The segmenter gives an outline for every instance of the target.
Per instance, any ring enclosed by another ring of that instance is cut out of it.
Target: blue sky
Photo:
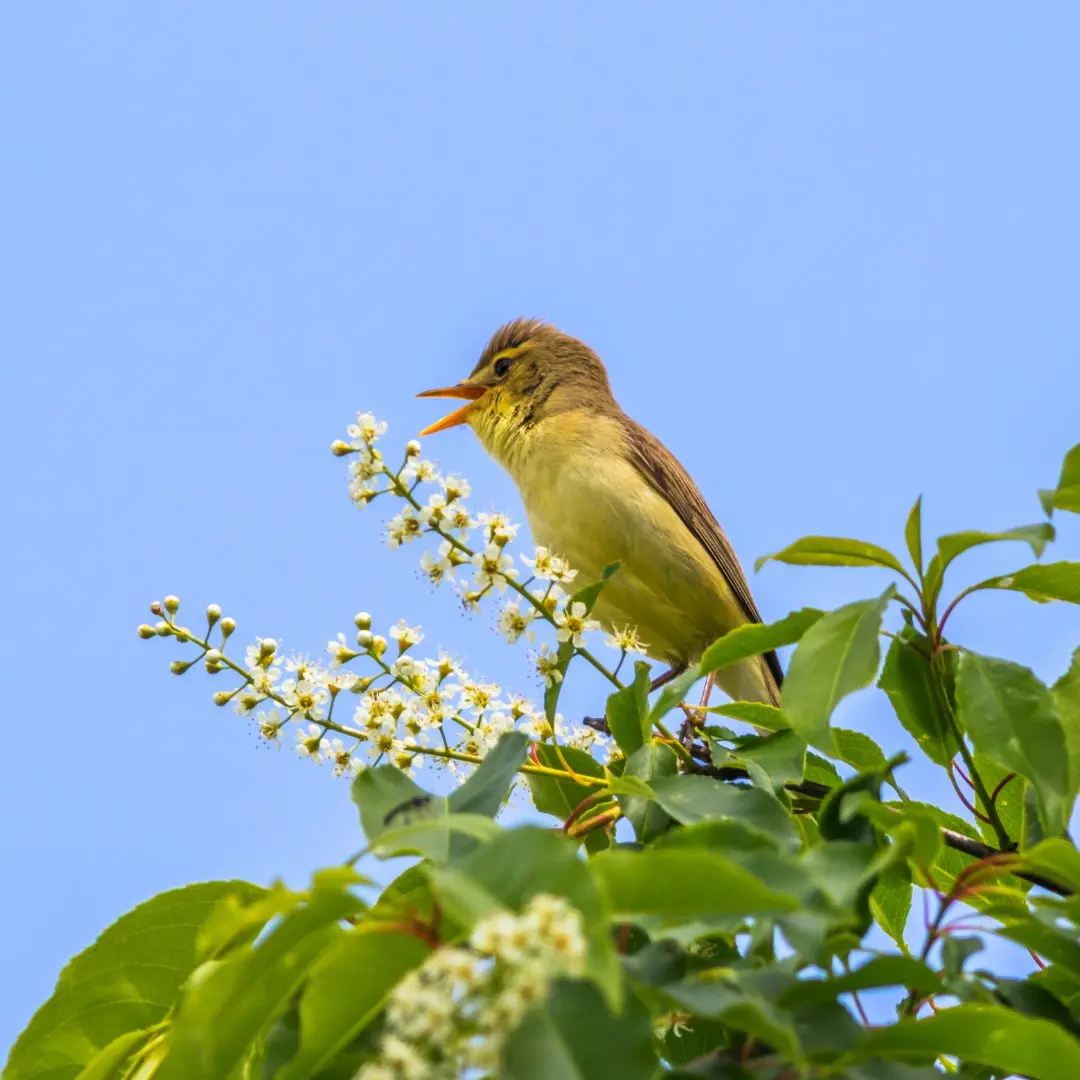
[[[520,313],[544,316],[593,344],[607,360],[620,403],[667,442],[693,473],[746,563],[804,533],[848,534],[900,547],[904,514],[921,491],[929,531],[1009,527],[1039,519],[1035,488],[1052,484],[1065,449],[1080,440],[1080,333],[1076,305],[1080,164],[1074,133],[1080,11],[1066,3],[882,5],[736,4],[72,4],[6,5],[0,17],[0,126],[5,144],[0,394],[7,407],[0,443],[7,464],[0,649],[9,698],[6,750],[0,757],[0,970],[0,1046],[6,1046],[50,989],[61,964],[121,912],[165,887],[217,877],[296,880],[355,849],[359,829],[344,784],[282,752],[261,751],[242,720],[211,705],[209,678],[168,674],[173,645],[136,639],[149,600],[175,591],[193,613],[215,600],[240,622],[239,639],[269,634],[310,653],[365,607],[385,626],[403,615],[510,687],[533,689],[527,661],[415,576],[416,548],[391,553],[380,543],[380,507],[358,516],[328,447],[357,409],[375,409],[402,443],[437,413],[411,395],[465,374],[496,325]],[[1078,611],[985,595],[958,612],[955,639],[1056,676],[1080,638]],[[766,618],[870,595],[884,584],[874,572],[767,567],[751,581]],[[427,444],[442,464],[471,478],[476,507],[518,508],[514,488],[463,429]],[[889,751],[909,746],[876,693],[846,702],[838,721],[874,733]],[[1017,548],[973,553],[956,581],[1022,564]],[[596,706],[602,688],[584,678],[565,700],[570,716]],[[945,799],[941,779],[914,764],[908,790]],[[1057,557],[1078,556],[1080,529],[1064,521]]]

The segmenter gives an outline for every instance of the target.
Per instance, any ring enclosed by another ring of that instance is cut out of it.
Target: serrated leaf
[[[1065,829],[1073,801],[1070,794],[1068,747],[1052,695],[1029,669],[1006,661],[994,660],[965,650],[960,657],[956,681],[958,719],[979,752],[1030,780],[1038,800],[1040,818],[1048,834],[1059,834]]]
[[[871,909],[880,927],[902,948],[906,948],[904,935],[912,903],[913,885],[907,866],[900,861],[889,865],[879,877],[870,896]]]
[[[100,1052],[122,1036],[160,1023],[178,998],[183,985],[198,965],[197,938],[203,922],[224,898],[233,894],[248,902],[256,901],[266,890],[242,881],[206,882],[162,893],[125,914],[102,933],[95,943],[72,959],[61,973],[52,996],[39,1008],[11,1049],[3,1080],[22,1080],[47,1074],[50,1080],[70,1080]]]
[[[708,708],[710,714],[720,715],[741,721],[769,731],[790,730],[790,725],[781,710],[773,705],[755,702],[731,702]]]
[[[343,934],[339,923],[363,909],[355,897],[342,890],[316,891],[305,906],[288,914],[251,949],[234,952],[189,983],[171,1022],[167,1056],[154,1075],[154,1080],[188,1080],[195,1075],[205,1080],[225,1080],[289,1006],[315,963]]]
[[[723,669],[741,661],[798,642],[808,629],[825,614],[817,609],[806,608],[794,612],[772,624],[748,623],[735,628],[712,643],[702,655],[699,666],[701,675],[707,675]]]
[[[419,966],[430,952],[430,948],[412,934],[388,932],[382,927],[363,923],[331,946],[314,966],[300,999],[300,1044],[295,1057],[275,1076],[275,1080],[302,1080],[315,1075],[363,1031],[381,1010],[391,989],[409,971]]]
[[[1080,513],[1080,443],[1071,449],[1064,458],[1057,486],[1053,489],[1040,491],[1039,496],[1045,512],[1049,515],[1056,509]]]
[[[942,993],[944,988],[938,976],[922,961],[912,957],[896,956],[880,956],[871,959],[860,967],[844,974],[828,978],[801,979],[781,995],[779,1002],[787,1009],[834,1000],[841,994],[889,986],[897,986],[915,990],[923,994]]]
[[[771,838],[773,842],[794,851],[798,846],[799,837],[787,811],[774,796],[759,788],[748,788],[722,782],[707,776],[687,774],[655,778],[651,783],[657,802],[680,824],[689,825],[708,820],[735,819]]]
[[[964,531],[939,537],[937,545],[940,562],[940,571],[942,575],[955,558],[974,547],[989,543],[1013,541],[1025,542],[1030,546],[1036,558],[1040,557],[1047,544],[1054,539],[1054,527],[1046,522],[1042,522],[997,532],[987,532],[975,530]]]
[[[765,736],[746,736],[739,740],[732,759],[746,767],[754,784],[778,794],[786,784],[802,781],[807,746],[793,731],[778,731]]]
[[[759,570],[767,561],[777,561],[793,565],[844,566],[879,566],[902,572],[903,568],[896,556],[882,547],[863,541],[845,538],[817,536],[808,536],[796,541],[777,553],[760,557],[755,563],[755,571]]]
[[[650,668],[648,664],[638,661],[634,666],[635,676],[633,682],[608,697],[605,714],[610,733],[624,755],[629,757],[649,740],[651,733],[649,722],[649,702]]]
[[[499,1074],[501,1080],[586,1080],[651,1080],[659,1065],[653,1046],[652,1027],[648,1011],[633,997],[621,1013],[612,1012],[594,988],[587,983],[563,981],[556,985],[545,1005],[529,1013],[507,1041]]]
[[[658,915],[677,920],[724,915],[778,914],[798,910],[801,904],[794,896],[770,888],[734,862],[714,852],[696,847],[654,847],[637,852],[614,849],[598,856],[589,864],[602,887],[616,916]]]
[[[953,1008],[945,1009],[924,1020],[905,1020],[889,1026],[868,1030],[859,1055],[865,1058],[884,1054],[915,1060],[952,1054],[962,1060],[990,1066],[1004,1075],[1016,1073],[1038,1080],[1073,1080],[1080,1075],[1080,1042],[1056,1025],[1044,1020],[1026,1017],[999,1005],[964,1004]]]
[[[1024,869],[1049,877],[1080,895],[1080,851],[1071,843],[1059,837],[1045,840],[1024,852],[1022,856]]]
[[[782,691],[782,709],[792,728],[811,746],[831,754],[834,748],[829,722],[832,712],[841,700],[849,694],[870,684],[876,675],[880,657],[878,636],[884,611],[894,591],[891,587],[878,598],[849,604],[825,615],[806,632],[795,651]]]
[[[421,788],[399,769],[388,764],[364,769],[354,780],[351,787],[351,798],[359,810],[362,828],[369,841],[373,841],[390,828],[444,817],[448,811],[448,803],[445,797],[434,795]]]
[[[990,579],[980,584],[977,588],[993,588],[1021,592],[1037,602],[1062,601],[1080,605],[1080,562],[1059,562],[1032,565],[1010,574]]]
[[[491,818],[495,817],[505,801],[518,770],[524,762],[528,752],[529,738],[521,732],[508,732],[503,734],[464,783],[453,791],[448,798],[448,807],[451,813],[481,814]]]
[[[1068,750],[1069,764],[1069,792],[1075,797],[1080,791],[1080,648],[1073,653],[1070,666],[1067,672],[1053,684],[1051,690],[1062,725]]]
[[[927,756],[937,764],[944,766],[952,761],[959,749],[957,740],[934,688],[934,675],[930,661],[915,645],[898,637],[892,640],[877,684],[887,695],[901,723]]]
[[[620,796],[619,801],[625,817],[630,821],[638,842],[647,843],[666,830],[672,824],[672,818],[656,801],[651,786],[658,779],[675,776],[677,772],[677,759],[669,746],[651,739],[648,744],[641,746],[627,761],[623,776],[640,780],[650,785],[650,797]]]
[[[602,789],[598,786],[583,784],[571,778],[564,779],[535,773],[524,773],[536,809],[564,821],[583,800]],[[604,775],[603,767],[590,754],[574,748],[561,746],[557,748],[550,744],[537,744],[535,748],[536,758],[541,765],[549,768],[563,770],[565,761],[576,775],[601,779]]]

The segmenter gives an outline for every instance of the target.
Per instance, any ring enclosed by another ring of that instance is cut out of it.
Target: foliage
[[[1036,563],[977,584],[942,602],[946,576],[970,548],[993,542],[1027,543],[1038,560],[1054,532],[1049,521],[994,533],[969,531],[941,537],[926,559],[919,501],[903,529],[910,562],[873,543],[815,535],[768,558],[798,565],[877,567],[895,579],[883,593],[826,613],[805,609],[771,625],[738,629],[709,647],[699,664],[653,694],[646,662],[624,675],[626,657],[645,650],[631,626],[608,635],[613,664],[592,648],[592,609],[605,581],[581,585],[561,558],[541,548],[514,561],[515,526],[501,515],[471,515],[466,481],[439,475],[413,442],[395,471],[376,447],[384,426],[363,414],[333,452],[350,460],[350,494],[361,507],[382,495],[402,502],[387,531],[392,547],[432,535],[439,546],[420,562],[432,582],[455,581],[467,607],[507,593],[498,626],[510,643],[548,632],[536,662],[547,689],[540,705],[471,678],[448,656],[414,659],[420,628],[398,623],[396,657],[361,612],[354,645],[341,634],[329,642],[330,664],[280,655],[273,639],[257,639],[241,661],[226,654],[235,623],[211,604],[204,632],[179,623],[177,597],[151,605],[158,622],[139,630],[198,650],[171,665],[181,675],[199,661],[211,675],[231,672],[240,685],[216,693],[275,743],[291,725],[299,754],[350,777],[366,845],[339,866],[317,871],[306,891],[215,881],[161,894],[122,917],[70,964],[9,1055],[6,1080],[268,1080],[502,1077],[508,1080],[700,1078],[924,1080],[947,1073],[988,1080],[1016,1075],[1052,1080],[1080,1077],[1080,855],[1066,831],[1080,785],[1080,656],[1051,688],[1022,666],[977,654],[944,636],[955,606],[976,591],[1013,590],[1038,601],[1080,602],[1080,562]],[[909,799],[901,786],[906,754],[888,754],[866,735],[833,726],[837,703],[876,682],[928,763],[947,772],[968,817]],[[796,643],[780,708],[745,702],[698,708],[682,702],[698,679],[744,658]],[[570,726],[556,708],[573,663],[595,667],[613,686],[601,718]],[[1045,511],[1080,511],[1080,446],[1068,454],[1057,488],[1040,494]],[[991,936],[1030,952],[1034,973],[1019,979],[978,962]],[[555,827],[501,824],[496,818],[509,799],[528,799]],[[404,854],[415,863],[384,888],[362,871]],[[926,912],[921,926],[908,918],[917,893]]]

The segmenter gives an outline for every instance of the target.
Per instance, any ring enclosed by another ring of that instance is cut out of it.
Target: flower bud
[[[138,627],[138,634],[141,639],[149,639],[157,635],[154,628],[146,624],[143,624]]]
[[[151,611],[154,615],[161,616],[165,613],[160,602],[155,600],[151,603],[150,608]]]
[[[359,647],[366,650],[370,648],[373,642],[374,638],[369,629],[361,629],[357,634],[357,643]]]
[[[419,441],[415,440],[410,440],[406,446],[406,455],[411,458],[419,455],[421,451],[421,445]]]
[[[370,614],[366,612],[359,612],[354,618],[354,623],[358,630],[369,630],[372,622]]]
[[[235,620],[230,617],[226,617],[221,620],[220,627],[223,640],[228,638],[236,629],[236,625]]]
[[[163,637],[170,636],[173,632],[171,627],[165,621],[160,621],[154,625],[154,630],[157,635]]]
[[[191,661],[184,662],[186,661],[173,660],[170,665],[170,671],[175,675],[183,675],[192,665]]]
[[[209,604],[206,610],[207,621],[210,627],[214,626],[221,617],[222,612],[220,606],[216,604]]]
[[[165,596],[164,605],[165,609],[172,615],[176,613],[180,605],[179,598],[174,595]]]
[[[276,640],[271,638],[261,639],[260,646],[260,658],[265,659],[271,656],[276,652],[277,646]]]
[[[206,654],[205,659],[208,664],[220,665],[222,660],[222,653],[217,649],[210,649]]]
[[[191,640],[190,632],[189,628],[183,627],[176,627],[174,631],[175,636],[178,642],[185,643]]]
[[[208,674],[216,674],[225,669],[225,665],[219,662],[214,662],[206,658],[205,661],[205,669]]]
[[[387,639],[381,635],[375,635],[370,648],[371,653],[377,660],[384,654],[387,647]]]
[[[351,685],[350,690],[356,694],[362,694],[366,692],[378,676],[368,676],[370,677],[359,678]]]
[[[231,699],[233,695],[233,692],[224,690],[219,690],[213,694],[213,701],[216,706],[225,706]]]
[[[352,452],[352,447],[347,443],[339,439],[332,442],[331,451],[335,456],[345,456]]]

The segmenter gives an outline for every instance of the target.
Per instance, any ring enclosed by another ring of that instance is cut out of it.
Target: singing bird
[[[466,399],[467,404],[422,431],[423,435],[468,423],[491,455],[510,472],[520,492],[535,542],[566,559],[583,582],[599,579],[605,566],[621,563],[600,594],[592,614],[607,628],[635,626],[651,658],[670,665],[669,676],[696,662],[709,644],[738,625],[762,621],[733,548],[689,474],[659,440],[623,412],[613,397],[604,363],[586,344],[539,320],[517,319],[498,329],[469,376],[458,384],[418,395]],[[715,681],[733,699],[778,704],[782,672],[774,652],[719,671]]]

